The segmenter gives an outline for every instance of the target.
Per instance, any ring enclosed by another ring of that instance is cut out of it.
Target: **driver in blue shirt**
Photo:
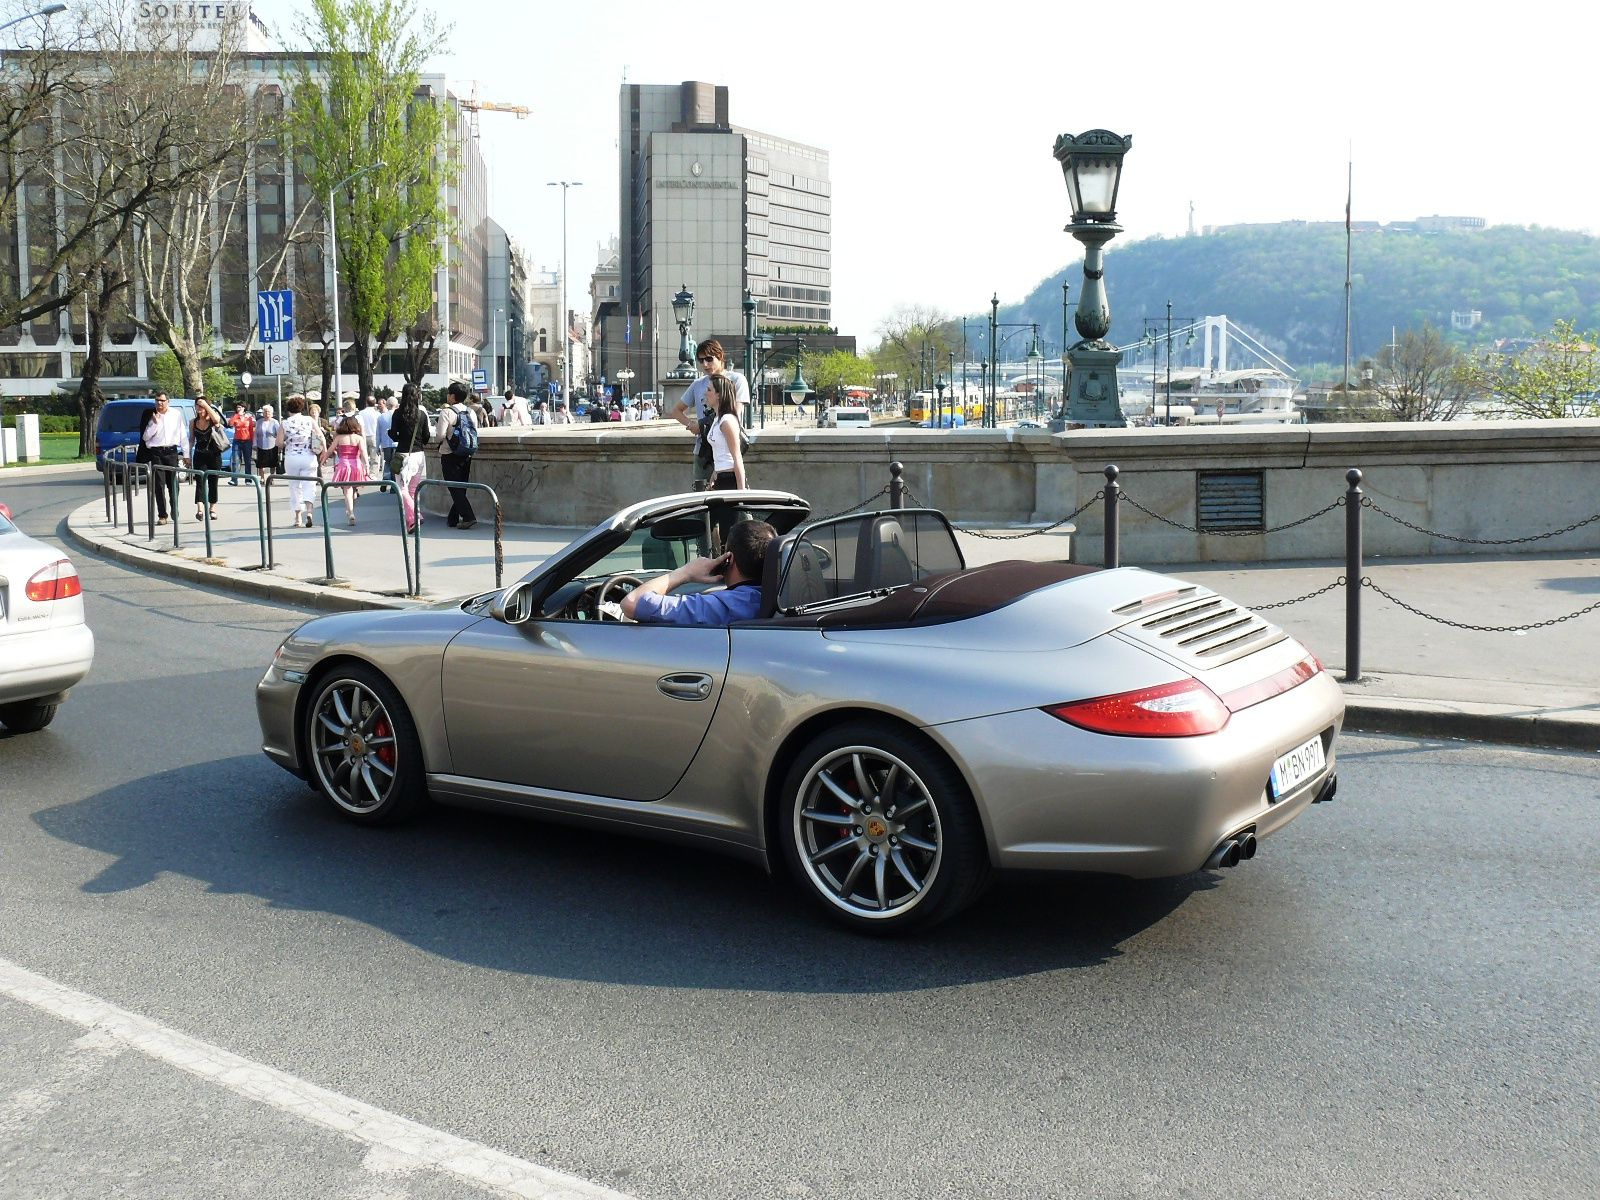
[[[717,626],[751,619],[759,615],[763,566],[768,547],[776,535],[773,526],[763,521],[742,521],[734,524],[727,537],[727,553],[718,558],[700,558],[646,582],[621,599],[621,611],[625,617],[641,622]],[[722,582],[726,588],[677,596],[667,594],[688,583],[712,584]]]

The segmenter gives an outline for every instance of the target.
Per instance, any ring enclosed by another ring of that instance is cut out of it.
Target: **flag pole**
[[[1352,261],[1351,247],[1352,235],[1353,153],[1347,160],[1347,199],[1345,219],[1346,243],[1346,265],[1344,327],[1343,400],[1348,407],[1350,401],[1349,390],[1350,376],[1351,341]]]

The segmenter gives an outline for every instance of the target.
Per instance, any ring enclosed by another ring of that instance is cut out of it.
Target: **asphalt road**
[[[0,1193],[8,1197],[405,1197],[586,1194],[556,1171],[644,1200],[818,1197],[1593,1197],[1598,1191],[1600,761],[1590,756],[1368,737],[1346,739],[1338,801],[1311,811],[1236,871],[1144,884],[1079,879],[1007,881],[958,921],[915,940],[881,944],[821,926],[757,870],[706,855],[483,814],[438,810],[419,825],[381,833],[350,828],[259,753],[251,691],[276,643],[300,618],[293,610],[159,581],[78,556],[99,647],[94,670],[47,732],[0,740]],[[0,486],[24,530],[47,537],[91,491],[82,479],[19,481],[6,472]]]

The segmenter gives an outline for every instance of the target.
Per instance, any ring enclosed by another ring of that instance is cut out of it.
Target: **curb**
[[[1432,701],[1347,696],[1345,728],[1350,731],[1440,739],[1474,741],[1532,748],[1600,752],[1600,718],[1566,717],[1555,713],[1479,704],[1468,709]]]
[[[148,550],[129,546],[117,540],[77,529],[72,513],[65,522],[68,540],[90,553],[136,569],[205,586],[321,612],[338,612],[421,607],[431,601],[386,596],[352,589],[332,588],[280,577],[215,566],[186,557],[183,552]]]

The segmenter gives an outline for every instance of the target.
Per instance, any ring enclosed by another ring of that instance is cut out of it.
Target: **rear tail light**
[[[1145,737],[1183,737],[1204,735],[1220,731],[1229,721],[1230,711],[1211,690],[1194,678],[1174,683],[1046,707],[1044,711],[1063,721],[1091,731],[1115,735]]]
[[[82,595],[81,581],[73,565],[67,559],[61,559],[37,571],[26,583],[25,594],[31,602],[45,602],[61,600]]]

